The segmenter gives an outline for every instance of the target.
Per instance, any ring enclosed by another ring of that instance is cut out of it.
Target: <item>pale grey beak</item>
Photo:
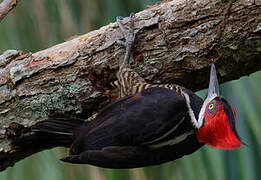
[[[209,102],[211,102],[215,97],[220,96],[219,87],[215,65],[213,64],[212,63],[211,68],[209,84],[208,93],[206,99],[205,99],[200,111],[198,121],[198,123],[195,123],[195,125],[197,128],[201,128],[203,126],[204,122],[204,113],[207,106]]]
[[[214,64],[211,64],[211,69],[210,76],[209,85],[207,99],[212,97],[215,96],[220,96],[219,87],[217,76],[216,69]]]

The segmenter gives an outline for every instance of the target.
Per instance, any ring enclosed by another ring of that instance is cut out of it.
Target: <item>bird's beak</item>
[[[207,99],[212,99],[213,97],[220,96],[219,89],[219,85],[217,77],[216,69],[214,64],[212,64],[211,67],[210,77],[209,84],[208,92],[206,100]]]
[[[205,99],[200,111],[198,120],[198,124],[196,124],[196,127],[199,128],[203,126],[204,122],[204,114],[207,104],[216,97],[219,96],[220,96],[219,90],[219,86],[217,77],[215,65],[213,64],[212,63],[211,68],[209,84],[208,93],[206,98]]]

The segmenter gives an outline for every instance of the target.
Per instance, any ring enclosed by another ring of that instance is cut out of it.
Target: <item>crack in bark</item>
[[[195,91],[207,87],[209,70],[209,65],[214,62],[220,75],[220,82],[228,81],[252,73],[261,69],[261,42],[260,29],[261,19],[256,15],[261,14],[260,5],[250,4],[243,0],[232,2],[201,0],[203,1],[192,1],[188,4],[186,0],[163,3],[150,8],[136,14],[135,25],[135,32],[139,32],[134,54],[135,61],[131,66],[150,83],[175,83],[186,87]],[[117,89],[113,89],[109,84],[116,79],[119,61],[124,55],[124,50],[117,47],[115,43],[116,39],[121,37],[118,27],[114,22],[98,30],[91,32],[45,50],[31,54],[19,54],[8,59],[0,60],[5,65],[0,67],[0,169],[4,169],[35,152],[40,151],[39,149],[17,149],[11,146],[9,139],[4,135],[6,127],[13,122],[22,124],[26,129],[47,115],[37,114],[31,107],[32,103],[45,103],[47,109],[51,107],[48,97],[60,103],[56,104],[67,113],[71,113],[86,119],[102,107],[117,97]],[[14,79],[10,76],[10,69],[20,64],[27,70]],[[9,91],[9,95],[2,93]],[[64,99],[59,99],[62,95]]]

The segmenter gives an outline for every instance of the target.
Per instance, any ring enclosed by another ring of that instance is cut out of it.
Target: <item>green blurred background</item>
[[[247,77],[243,77],[239,80],[233,81],[225,84],[221,86],[221,92],[233,105],[237,113],[237,128],[242,138],[248,145],[233,151],[223,151],[210,148],[206,146],[192,155],[184,157],[181,159],[158,166],[127,170],[118,170],[104,169],[86,165],[73,165],[62,163],[58,160],[67,153],[67,149],[59,148],[38,153],[18,163],[14,167],[9,168],[5,171],[0,173],[0,180],[110,180],[127,180],[131,179],[140,180],[165,180],[170,179],[181,180],[183,179],[204,180],[208,179],[213,180],[241,180],[245,179],[252,180],[261,180],[261,128],[261,122],[259,117],[261,117],[261,76],[261,72],[257,72]],[[19,49],[25,52],[35,52],[54,45],[63,41],[70,36],[83,34],[114,21],[117,15],[128,16],[130,12],[137,12],[156,2],[156,0],[51,0],[22,0],[19,4],[0,24],[0,53],[8,49]],[[205,94],[205,90],[197,93],[203,98]]]

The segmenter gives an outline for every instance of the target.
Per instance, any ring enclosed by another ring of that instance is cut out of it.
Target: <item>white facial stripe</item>
[[[153,149],[156,148],[160,148],[165,146],[169,146],[177,144],[182,141],[184,140],[190,135],[195,133],[194,130],[190,130],[192,131],[189,131],[185,133],[175,137],[176,138],[163,142],[157,144],[149,145],[149,147]]]
[[[182,122],[184,121],[185,117],[183,117],[181,121],[175,126],[166,133],[160,137],[154,140],[148,142],[142,143],[145,144],[150,144],[155,142],[161,140],[166,137],[177,129]]]
[[[182,91],[181,92],[185,98],[186,103],[188,110],[191,120],[192,124],[196,127],[198,128],[200,125],[198,121],[196,120],[195,115],[191,107],[190,103],[190,99],[188,94]]]
[[[206,98],[201,108],[199,115],[198,122],[198,126],[195,127],[199,128],[202,127],[203,124],[204,114],[206,107],[208,104],[210,102],[215,98],[217,97],[217,94],[213,94],[215,95],[211,97],[213,98]]]

